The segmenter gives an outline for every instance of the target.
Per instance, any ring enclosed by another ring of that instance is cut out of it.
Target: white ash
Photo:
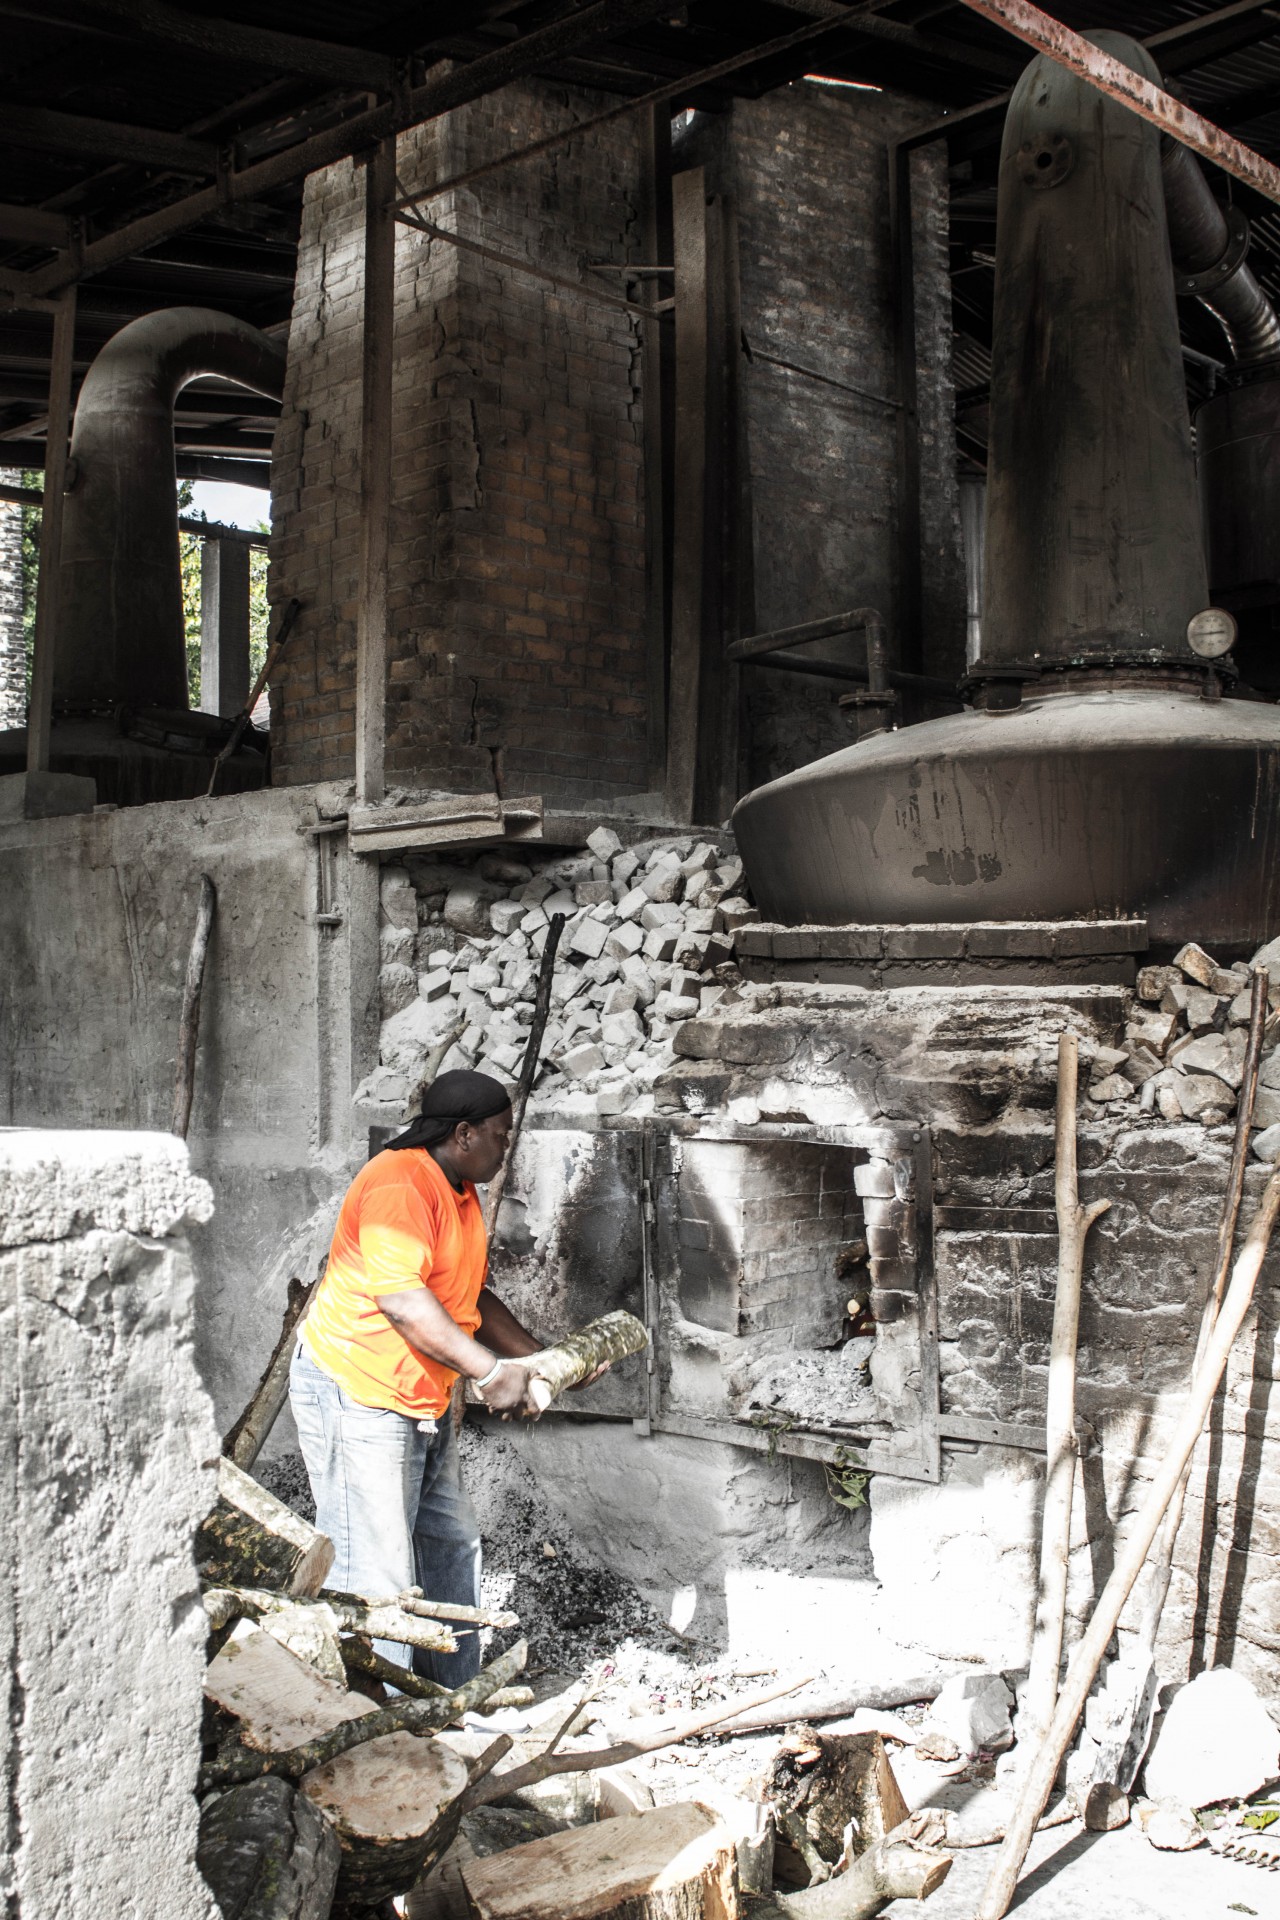
[[[673,1063],[672,1033],[731,989],[744,990],[732,958],[732,931],[758,917],[746,898],[742,862],[718,839],[671,835],[626,848],[611,828],[594,830],[584,854],[519,860],[489,852],[476,859],[410,855],[381,869],[381,1062],[356,1091],[359,1102],[403,1108],[425,1076],[459,1067],[478,1068],[510,1082],[519,1073],[532,1019],[539,966],[552,914],[566,913],[534,1102],[587,1114],[649,1113],[653,1107],[652,1082]]]

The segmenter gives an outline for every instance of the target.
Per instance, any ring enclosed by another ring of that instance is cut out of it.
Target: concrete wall
[[[241,1409],[277,1336],[290,1273],[309,1279],[327,1243],[331,1212],[366,1147],[351,1131],[352,1049],[359,1046],[361,1004],[351,1013],[351,927],[374,943],[367,989],[376,996],[376,886],[362,916],[345,852],[332,853],[335,908],[346,917],[336,930],[315,925],[318,843],[305,829],[339,799],[332,789],[296,789],[69,816],[0,830],[0,1047],[6,1067],[0,1090],[0,1122],[22,1126],[168,1128],[182,990],[202,871],[214,878],[218,901],[204,984],[190,1142],[192,1164],[214,1187],[217,1216],[191,1230],[198,1278],[197,1357],[223,1426]]]
[[[492,791],[499,748],[504,790],[561,799],[646,785],[643,550],[637,321],[403,227],[398,230],[387,776],[393,782]],[[271,596],[305,603],[273,699],[273,758],[278,781],[347,776],[353,764],[364,173],[345,161],[307,180],[284,410],[274,466]],[[583,274],[583,262],[635,257],[638,160],[635,124],[625,121],[429,202],[430,220],[505,253],[617,294],[614,281]],[[530,82],[401,136],[397,169],[409,189],[507,151],[513,123],[528,140],[600,106],[595,95]]]
[[[0,1764],[6,1828],[0,1850],[0,1895],[7,1911],[34,1920],[85,1914],[164,1914],[167,1920],[215,1920],[216,1906],[195,1867],[196,1803],[206,1626],[191,1549],[193,1530],[215,1499],[217,1428],[193,1356],[194,1277],[185,1229],[210,1217],[210,1189],[190,1173],[183,1145],[168,1136],[134,1133],[17,1132],[0,1135],[0,1504],[0,1654],[8,1697],[0,1721]]]

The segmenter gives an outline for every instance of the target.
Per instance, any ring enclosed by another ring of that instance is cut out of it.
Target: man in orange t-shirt
[[[290,1401],[317,1509],[316,1524],[335,1544],[331,1587],[384,1598],[416,1584],[434,1600],[477,1607],[480,1599],[481,1549],[478,1524],[462,1484],[449,1402],[459,1374],[472,1380],[487,1408],[527,1412],[528,1370],[518,1363],[540,1345],[486,1286],[487,1241],[476,1187],[496,1175],[508,1148],[512,1118],[509,1092],[484,1073],[449,1072],[432,1083],[418,1119],[359,1172],[342,1203],[323,1280],[305,1322],[291,1369]],[[459,1635],[459,1651],[449,1656],[380,1641],[383,1656],[453,1688],[479,1670],[478,1634]]]

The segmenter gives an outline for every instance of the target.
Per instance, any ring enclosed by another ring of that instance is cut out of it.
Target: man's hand
[[[476,1389],[486,1409],[507,1414],[520,1412],[535,1418],[538,1414],[528,1401],[529,1370],[517,1361],[508,1359],[503,1363],[494,1379],[485,1387]]]

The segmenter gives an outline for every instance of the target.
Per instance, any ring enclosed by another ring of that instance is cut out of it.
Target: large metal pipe
[[[276,399],[283,395],[284,351],[261,331],[224,313],[196,308],[172,308],[145,315],[125,326],[101,349],[84,380],[74,418],[62,545],[61,601],[55,649],[54,704],[66,712],[115,705],[185,708],[188,703],[177,520],[173,414],[177,395],[191,380],[212,374]]]
[[[986,573],[979,678],[987,666],[1031,677],[1047,667],[1195,661],[1186,638],[1187,621],[1208,602],[1199,511],[1156,128],[1043,55],[1030,65],[1011,97],[1000,161],[986,532]],[[1089,36],[1093,43],[1151,80],[1159,77],[1150,55],[1126,35],[1104,31]]]
[[[1216,317],[1226,333],[1234,359],[1243,364],[1254,364],[1280,355],[1280,319],[1244,258],[1248,240],[1247,222],[1237,209],[1230,220],[1215,198],[1195,156],[1181,144],[1165,140],[1162,153],[1162,171],[1172,255],[1180,290],[1193,295]]]

